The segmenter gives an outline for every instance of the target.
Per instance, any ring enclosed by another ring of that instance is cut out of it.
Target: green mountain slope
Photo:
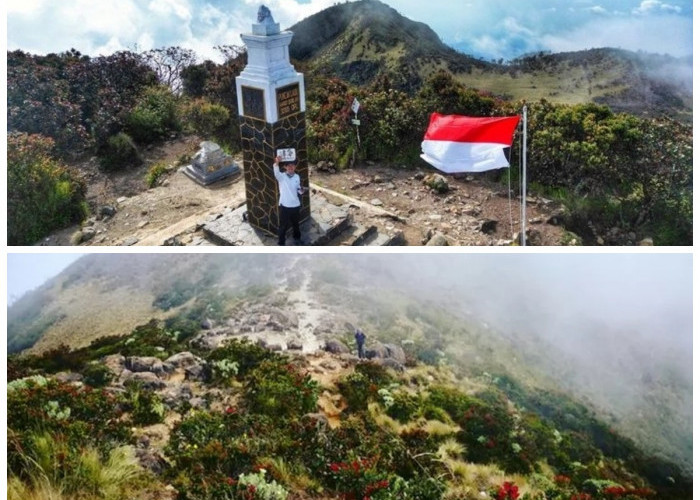
[[[388,78],[394,87],[412,92],[419,90],[428,77],[443,69],[465,85],[514,100],[538,100],[543,98],[556,103],[573,104],[595,102],[609,105],[614,111],[626,111],[641,115],[670,115],[689,122],[692,117],[692,61],[665,56],[602,48],[568,53],[525,56],[505,64],[484,61],[456,51],[443,43],[427,25],[409,20],[377,0],[362,0],[336,5],[307,18],[290,28],[295,34],[290,47],[290,55],[316,72],[339,77],[355,85],[368,85],[381,76]]]
[[[507,313],[493,307],[504,299],[478,263],[456,272],[448,264],[418,257],[382,258],[376,255],[314,256],[172,254],[168,255],[89,255],[40,288],[24,297],[8,309],[8,348],[35,345],[30,351],[38,355],[64,345],[81,349],[102,338],[126,335],[153,318],[189,335],[206,332],[201,322],[211,322],[222,331],[267,332],[276,340],[280,334],[265,325],[303,334],[320,342],[335,338],[352,345],[352,325],[362,326],[374,340],[408,347],[416,358],[431,363],[448,362],[461,377],[488,380],[525,408],[546,410],[539,401],[542,394],[570,394],[600,420],[654,454],[689,471],[692,463],[692,383],[687,356],[682,356],[683,347],[650,342],[631,327],[627,332],[574,316],[554,329],[567,332],[565,343],[543,334],[558,314],[548,308],[550,300],[530,301],[528,311],[519,311],[517,304],[502,304]],[[276,317],[300,316],[291,327],[279,326]],[[676,328],[682,332],[686,326],[666,319],[657,328]],[[512,268],[509,273],[512,287],[522,286]],[[509,324],[498,325],[498,316],[509,318]]]

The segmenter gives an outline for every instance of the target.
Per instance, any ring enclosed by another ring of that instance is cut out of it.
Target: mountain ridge
[[[458,51],[442,42],[437,34],[426,24],[410,20],[378,0],[360,0],[335,5],[305,19],[289,28],[295,34],[290,46],[290,56],[320,74],[337,76],[353,85],[368,86],[385,76],[395,88],[411,92],[417,92],[429,77],[439,71],[446,71],[463,84],[512,100],[544,98],[556,103],[571,104],[590,102],[609,105],[614,111],[624,111],[640,115],[670,115],[686,121],[692,120],[692,58],[682,58],[610,48],[597,48],[552,54],[543,52],[519,57],[507,63],[488,62]]]

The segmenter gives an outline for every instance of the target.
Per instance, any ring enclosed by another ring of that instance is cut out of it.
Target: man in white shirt
[[[295,173],[296,162],[287,163],[284,167],[284,172],[281,171],[279,165],[281,158],[276,156],[273,168],[273,172],[278,183],[280,196],[279,203],[279,215],[278,244],[283,247],[286,243],[286,233],[290,226],[292,227],[295,244],[300,245],[301,243],[300,221],[301,203],[301,196],[304,192],[299,175]]]

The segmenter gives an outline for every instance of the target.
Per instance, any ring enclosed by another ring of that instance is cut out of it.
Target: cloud
[[[683,18],[678,16],[666,16],[664,17],[646,17],[597,19],[566,33],[551,34],[543,36],[541,42],[544,47],[554,52],[576,51],[589,48],[604,47],[620,48],[635,51],[641,50],[652,53],[667,54],[679,57],[687,56],[692,54],[692,19]]]
[[[431,3],[423,0],[383,0],[408,18],[428,24],[443,40],[464,51],[488,59],[511,59],[524,53],[542,50],[578,50],[600,45],[681,55],[692,54],[692,3],[688,0],[618,0],[614,3],[600,0],[575,0],[563,8],[558,0],[529,0],[515,7],[512,0],[471,0],[469,9],[459,0],[443,0]],[[250,31],[260,5],[260,0],[86,0],[8,0],[7,25],[7,45],[10,50],[19,49],[35,53],[61,52],[74,48],[91,56],[138,47],[143,50],[162,47],[179,46],[195,50],[199,56],[221,62],[220,54],[213,48],[218,45],[241,45],[240,33]],[[338,0],[265,0],[276,21],[284,29],[311,15],[335,4]],[[619,24],[606,24],[618,19]]]
[[[635,15],[649,15],[663,13],[663,14],[672,13],[680,14],[682,11],[681,7],[664,3],[658,0],[643,0],[637,8],[632,11]]]

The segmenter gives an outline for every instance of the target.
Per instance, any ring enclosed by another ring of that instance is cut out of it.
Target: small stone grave
[[[210,141],[205,141],[200,144],[200,150],[192,157],[192,163],[184,168],[184,173],[193,180],[201,185],[206,186],[226,178],[240,173],[240,169],[231,156],[225,153],[218,144]]]

